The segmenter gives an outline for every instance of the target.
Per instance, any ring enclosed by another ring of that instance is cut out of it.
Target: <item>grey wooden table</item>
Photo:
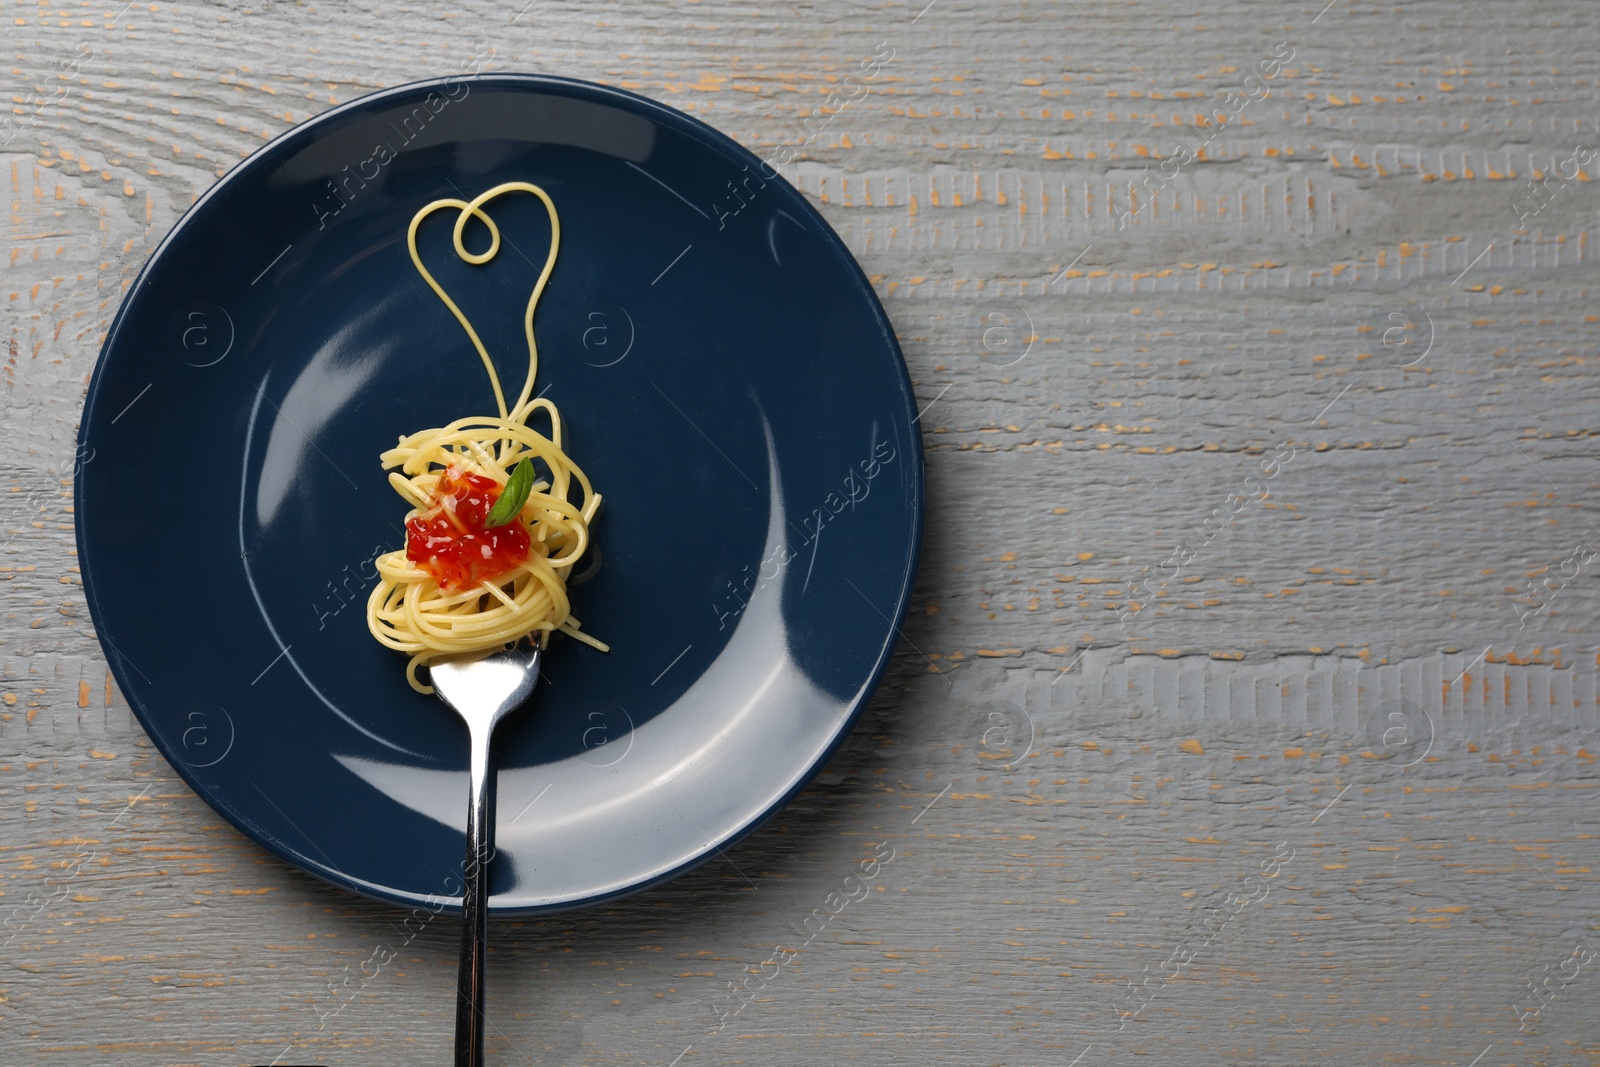
[[[1600,1063],[1600,845],[1595,801],[1600,634],[1594,425],[1600,393],[1594,235],[1600,82],[1592,4],[1500,0],[973,3],[475,2],[459,6],[107,2],[7,5],[0,177],[7,218],[0,296],[0,1064],[446,1063],[456,934],[447,921],[402,930],[397,911],[334,890],[264,854],[193,796],[144,736],[112,682],[85,610],[71,532],[75,427],[100,340],[140,264],[190,202],[239,159],[318,111],[384,85],[472,69],[548,71],[625,87],[691,112],[764,154],[787,144],[783,174],[816,203],[862,262],[899,330],[924,414],[929,504],[924,565],[894,667],[850,741],[806,794],[725,859],[623,903],[493,930],[490,1056],[503,1064],[1545,1064]],[[829,905],[863,856],[893,849],[863,899]],[[841,79],[876,54],[882,70],[841,110]]]

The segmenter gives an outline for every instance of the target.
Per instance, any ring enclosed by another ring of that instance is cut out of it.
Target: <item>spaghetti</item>
[[[406,680],[421,694],[434,691],[418,677],[417,669],[442,656],[490,649],[535,633],[543,645],[558,630],[606,652],[609,647],[583,632],[570,611],[565,579],[589,544],[589,527],[602,500],[563,449],[561,419],[552,401],[532,396],[538,361],[532,318],[559,251],[560,225],[555,206],[543,189],[527,182],[506,182],[468,201],[446,197],[427,204],[412,217],[407,234],[409,253],[417,270],[466,331],[488,374],[499,415],[466,418],[406,436],[380,457],[392,486],[414,509],[407,515],[407,547],[377,557],[378,583],[367,602],[367,625],[376,639],[387,647],[410,654]],[[434,211],[458,209],[452,237],[456,255],[475,266],[491,260],[499,251],[501,233],[482,207],[497,197],[513,191],[532,193],[545,205],[551,223],[550,249],[524,313],[529,369],[515,404],[508,408],[493,361],[468,319],[422,263],[415,240],[419,227]],[[493,511],[502,493],[510,493],[514,504],[518,466],[537,473],[520,508],[504,522]],[[485,252],[470,253],[463,242],[464,226],[475,217],[487,227],[491,240]],[[536,412],[549,420],[548,436],[527,425]]]

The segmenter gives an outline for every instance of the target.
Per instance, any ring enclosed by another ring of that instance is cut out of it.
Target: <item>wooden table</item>
[[[292,125],[380,86],[471,69],[549,71],[629,88],[703,118],[759,152],[792,146],[782,172],[819,206],[863,264],[898,329],[922,405],[929,501],[923,570],[895,664],[850,742],[802,797],[725,859],[616,906],[495,927],[489,975],[495,1064],[1555,1064],[1600,1062],[1600,841],[1596,841],[1597,605],[1595,212],[1600,79],[1592,4],[1498,0],[1171,3],[736,4],[715,0],[620,4],[183,5],[68,2],[5,11],[4,253],[0,263],[0,903],[0,1063],[144,1064],[447,1063],[456,932],[448,921],[402,933],[398,912],[330,888],[264,854],[193,796],[143,734],[111,680],[84,607],[72,535],[72,455],[85,384],[121,295],[177,216],[226,169]],[[829,907],[862,857],[892,849],[863,899]],[[846,103],[842,78],[876,55],[882,68]],[[379,945],[399,955],[374,975],[362,969]]]

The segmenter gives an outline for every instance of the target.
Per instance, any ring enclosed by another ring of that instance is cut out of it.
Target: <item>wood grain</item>
[[[662,888],[607,908],[496,927],[489,974],[493,1062],[562,1064],[1115,1063],[1600,1063],[1600,883],[1595,808],[1600,620],[1592,567],[1551,594],[1562,560],[1600,541],[1596,464],[1595,162],[1573,157],[1600,144],[1600,80],[1589,7],[1575,0],[1264,3],[883,4],[563,3],[370,6],[68,3],[5,10],[9,126],[0,129],[0,188],[8,218],[0,285],[0,1029],[8,1064],[443,1063],[450,1040],[454,931],[334,891],[267,856],[198,802],[150,745],[111,682],[79,590],[70,512],[75,431],[87,378],[122,292],[184,209],[231,165],[294,124],[372,89],[467,68],[547,71],[624,86],[702,117],[762,154],[792,146],[784,174],[816,203],[861,261],[897,326],[922,404],[930,499],[924,567],[895,666],[850,742],[806,794],[727,856]],[[887,845],[895,858],[785,966],[766,965],[861,862]],[[865,96],[829,114],[828,94],[880,47],[894,52]],[[1282,45],[1294,55],[1226,124],[1215,112]],[[1259,496],[1244,479],[1292,451]],[[1204,155],[1161,176],[1161,162],[1203,143]],[[361,969],[381,944],[398,957],[371,976]]]

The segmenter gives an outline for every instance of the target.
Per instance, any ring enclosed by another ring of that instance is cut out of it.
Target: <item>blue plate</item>
[[[561,253],[536,317],[541,387],[565,416],[568,450],[604,497],[590,562],[571,587],[575,614],[613,653],[558,638],[533,701],[501,725],[491,908],[507,915],[602,901],[677,875],[746,833],[798,792],[841,742],[888,664],[914,582],[923,509],[922,456],[912,389],[888,319],[846,247],[804,198],[748,151],[695,119],[630,93],[554,77],[487,75],[409,85],[364,97],[307,122],[258,151],[200,198],[153,255],[117,313],[88,392],[80,438],[76,532],[90,610],[117,680],[150,737],[202,799],[272,853],[332,882],[393,903],[449,908],[463,851],[468,736],[454,714],[404,683],[405,657],[379,646],[364,624],[375,555],[402,545],[403,505],[377,459],[402,434],[494,409],[487,378],[461,329],[411,267],[403,235],[416,208],[438,197],[470,197],[508,179],[543,185],[561,211]],[[423,258],[480,330],[513,394],[526,370],[521,313],[547,246],[549,223],[533,197],[509,195],[488,207],[508,243],[490,264],[472,268],[451,253],[449,212],[422,229]]]

